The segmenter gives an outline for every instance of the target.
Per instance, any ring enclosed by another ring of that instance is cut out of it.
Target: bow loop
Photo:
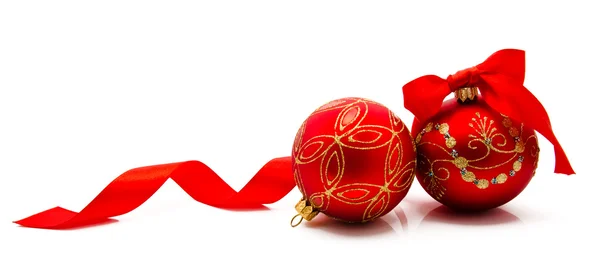
[[[449,75],[446,80],[447,80],[450,91],[455,91],[463,87],[471,86],[475,86],[479,82],[480,78],[479,69],[476,67],[472,67],[457,72],[453,75]]]

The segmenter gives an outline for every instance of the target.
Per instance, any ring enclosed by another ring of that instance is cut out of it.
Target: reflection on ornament
[[[417,226],[418,230],[425,228],[427,228],[433,224],[443,223],[457,225],[463,232],[466,227],[475,228],[473,227],[489,228],[490,226],[501,225],[524,225],[525,223],[517,216],[507,211],[500,208],[496,208],[489,211],[469,213],[459,212],[453,211],[446,206],[440,205],[427,212],[421,221]],[[474,229],[478,231],[480,229]]]

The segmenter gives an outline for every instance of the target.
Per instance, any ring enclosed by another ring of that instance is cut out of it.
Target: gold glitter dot
[[[433,123],[429,122],[431,123],[428,123],[424,129],[426,132],[430,132],[433,128]]]
[[[496,180],[497,184],[501,184],[505,183],[508,178],[508,176],[506,174],[502,173],[500,174],[496,177]]]
[[[446,145],[448,148],[452,148],[456,145],[456,141],[455,138],[451,137],[446,140]]]
[[[465,168],[468,166],[468,160],[466,158],[462,157],[458,157],[454,159],[454,163],[456,167],[460,169]]]
[[[517,172],[521,169],[522,165],[522,163],[518,161],[515,161],[513,164],[513,169],[516,173]]]
[[[515,152],[520,153],[524,152],[525,148],[525,146],[523,142],[524,141],[518,141],[517,143],[516,141],[515,148]]]
[[[481,179],[480,181],[479,179],[476,185],[477,187],[481,189],[485,189],[489,187],[489,181],[485,179]]]
[[[510,118],[506,118],[508,117],[504,118],[502,122],[505,128],[506,126],[507,128],[512,126],[512,120],[511,122]]]
[[[514,137],[519,136],[519,130],[515,127],[511,127],[510,126],[509,131],[510,136]]]
[[[422,134],[421,133],[417,134],[417,135],[415,139],[415,142],[418,143],[420,142],[422,138]]]
[[[467,182],[473,182],[475,179],[476,178],[474,173],[472,172],[468,171],[463,175],[462,176],[463,180]]]
[[[442,134],[447,134],[449,130],[449,125],[446,123],[442,123],[444,124],[441,124],[439,128],[439,132]]]

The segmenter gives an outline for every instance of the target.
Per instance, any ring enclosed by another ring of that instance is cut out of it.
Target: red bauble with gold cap
[[[534,131],[523,124],[499,113],[489,107],[483,98],[476,98],[466,102],[451,100],[445,101],[438,114],[425,123],[416,120],[413,124],[412,131],[416,143],[418,155],[418,164],[417,179],[429,195],[446,206],[458,210],[485,210],[500,206],[512,200],[524,190],[534,175],[537,165],[539,153],[538,141]]]
[[[529,183],[536,170],[539,154],[536,132],[545,137],[554,147],[556,165],[555,172],[569,175],[575,173],[562,147],[552,130],[548,114],[539,100],[524,86],[525,72],[525,52],[517,49],[503,49],[492,54],[483,62],[475,66],[459,71],[445,79],[434,75],[425,75],[405,84],[403,88],[405,107],[415,115],[412,131],[416,143],[418,158],[418,170],[416,176],[423,188],[436,200],[449,207],[457,210],[476,211],[494,208],[509,202],[522,192]],[[456,99],[443,101],[453,91]]]
[[[342,98],[328,103],[315,110],[305,121],[297,133],[292,152],[294,174],[297,185],[304,198],[296,206],[298,216],[309,221],[321,212],[330,217],[347,222],[367,222],[386,214],[396,207],[406,195],[414,178],[416,158],[414,143],[409,131],[403,122],[388,108],[376,102],[362,98]]]

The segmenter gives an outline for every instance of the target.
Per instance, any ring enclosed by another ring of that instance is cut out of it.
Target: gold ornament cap
[[[295,207],[296,210],[298,214],[294,216],[290,222],[291,226],[295,227],[301,224],[303,220],[310,221],[316,217],[318,215],[319,211],[314,207],[305,199],[304,198],[298,202]],[[298,218],[301,218],[296,222],[294,221]]]
[[[460,102],[463,103],[471,101],[474,101],[477,97],[478,93],[478,89],[475,87],[464,87],[458,89],[454,91],[455,98]]]

